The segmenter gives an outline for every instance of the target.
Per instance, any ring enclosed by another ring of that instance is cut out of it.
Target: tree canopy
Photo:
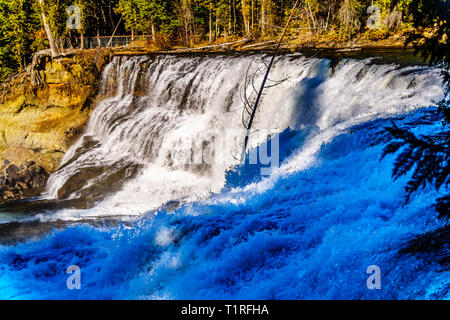
[[[49,47],[49,36],[45,27],[44,18],[48,23],[55,49],[80,45],[80,36],[110,36],[120,21],[117,31],[117,35],[143,34],[152,35],[154,41],[160,36],[165,37],[170,43],[188,45],[204,41],[212,42],[220,38],[236,37],[250,35],[257,38],[272,38],[277,36],[287,20],[295,1],[291,0],[56,0],[0,0],[0,63],[0,77],[4,78],[30,61],[32,52],[36,50]],[[288,34],[293,36],[306,32],[314,34],[328,35],[341,39],[349,39],[358,34],[366,33],[375,38],[383,38],[392,33],[424,24],[431,28],[430,20],[425,17],[422,21],[413,18],[418,11],[426,12],[429,8],[427,1],[419,0],[302,0],[294,15],[294,19]],[[76,28],[68,28],[68,22],[77,13],[73,6],[79,8],[79,23]],[[370,27],[371,22],[376,22],[376,30]],[[379,9],[368,11],[373,4]]]

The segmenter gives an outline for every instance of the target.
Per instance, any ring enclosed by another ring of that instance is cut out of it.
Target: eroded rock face
[[[14,199],[21,199],[36,196],[45,189],[46,182],[49,176],[48,172],[41,166],[32,161],[25,164],[20,165],[20,167],[10,163],[7,159],[3,163],[0,167],[0,201],[4,201]]]
[[[103,68],[109,60],[109,51],[84,51],[68,57],[52,60],[48,57],[41,58],[32,72],[31,68],[9,83],[3,83],[2,94],[0,102],[0,202],[10,199],[17,199],[36,194],[42,191],[49,175],[58,169],[61,160],[66,152],[81,133],[92,111],[97,93],[97,88],[101,72]],[[36,77],[40,80],[38,85],[33,85],[31,79]]]

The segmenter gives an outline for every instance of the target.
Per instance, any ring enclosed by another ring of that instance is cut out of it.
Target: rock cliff
[[[48,176],[58,168],[61,160],[65,153],[83,129],[92,111],[97,94],[97,89],[100,75],[103,68],[110,59],[110,52],[106,50],[76,52],[70,55],[53,60],[45,55],[36,59],[35,64],[12,79],[3,83],[1,87],[0,114],[0,203],[9,199],[18,199],[35,195],[42,191],[45,186]]]

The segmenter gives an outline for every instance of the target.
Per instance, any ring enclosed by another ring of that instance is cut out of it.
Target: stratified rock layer
[[[83,129],[92,110],[97,92],[97,88],[101,72],[104,66],[109,60],[109,52],[106,50],[78,52],[69,57],[65,57],[53,60],[44,56],[39,59],[33,69],[30,67],[13,80],[2,84],[0,106],[0,202],[9,199],[15,199],[39,193],[45,186],[48,176],[58,168],[61,160],[65,153]],[[31,78],[39,78],[39,85],[32,85]]]

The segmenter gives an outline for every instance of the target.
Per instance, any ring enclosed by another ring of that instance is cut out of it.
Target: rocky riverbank
[[[4,160],[3,164],[0,167],[0,195],[2,195],[1,203],[2,200],[15,199],[20,199],[37,195],[42,191],[43,191],[48,177],[48,173],[46,169],[32,161],[25,164],[20,165],[20,167],[10,163],[9,160]]]
[[[2,84],[2,93],[0,107],[0,203],[7,200],[28,197],[39,194],[45,186],[48,176],[57,169],[62,158],[70,146],[81,132],[92,110],[97,93],[97,88],[101,71],[110,58],[108,50],[79,52],[55,60],[45,55],[35,60],[35,64],[8,81]]]

